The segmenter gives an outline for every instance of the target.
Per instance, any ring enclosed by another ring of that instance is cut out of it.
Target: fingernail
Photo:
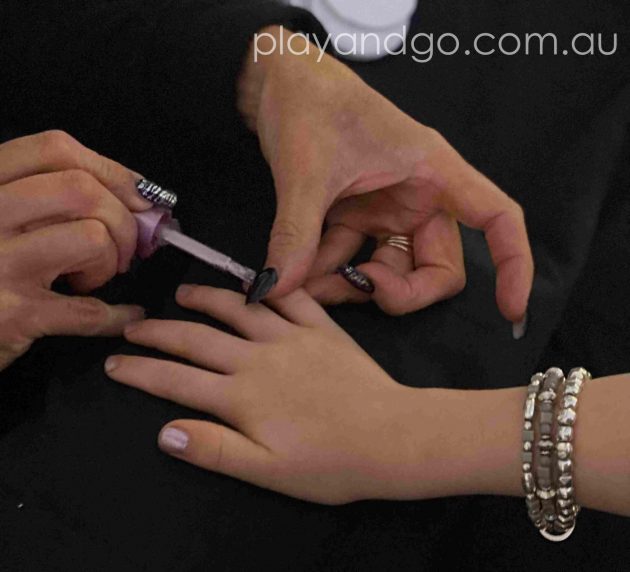
[[[177,288],[176,296],[177,296],[184,299],[190,296],[194,290],[194,286],[190,285],[182,285]]]
[[[143,321],[138,321],[128,324],[124,329],[124,335],[128,335],[140,329],[140,328],[143,324]]]
[[[374,285],[370,278],[352,266],[347,264],[338,268],[337,272],[353,286],[359,290],[370,294],[375,291]]]
[[[261,301],[273,288],[278,283],[278,274],[276,270],[272,268],[268,268],[258,274],[248,291],[246,297],[246,304],[257,303]]]
[[[111,356],[105,361],[104,368],[106,373],[110,373],[112,372],[119,367],[120,363],[120,360],[115,356]]]
[[[159,444],[161,448],[167,452],[174,453],[181,453],[185,451],[189,441],[189,435],[180,429],[172,428],[167,428],[162,431],[159,436]]]
[[[513,338],[516,340],[520,340],[526,335],[528,322],[528,317],[527,312],[522,321],[513,324],[512,328]]]
[[[140,306],[131,306],[131,315],[130,324],[136,322],[140,322],[146,319],[146,309]]]
[[[176,206],[178,199],[177,194],[169,190],[164,189],[155,183],[143,178],[136,182],[136,189],[141,196],[155,205],[165,207],[171,209]]]

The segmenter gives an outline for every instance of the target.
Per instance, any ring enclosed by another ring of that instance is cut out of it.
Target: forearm
[[[429,445],[422,445],[424,458],[405,480],[408,485],[415,483],[421,498],[476,494],[524,496],[521,485],[521,464],[523,409],[526,390],[525,386],[500,390],[462,391],[437,389],[419,390],[406,408],[411,416],[414,400],[417,406],[409,422],[415,424],[424,442],[430,434]],[[593,380],[586,384],[580,396],[574,435],[574,479],[577,503],[585,507],[630,517],[630,384],[630,374]]]

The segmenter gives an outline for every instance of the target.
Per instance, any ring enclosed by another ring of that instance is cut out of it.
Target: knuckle
[[[94,193],[95,187],[95,180],[88,172],[78,169],[72,169],[61,172],[63,173],[61,174],[64,186],[74,192],[85,193]]]
[[[98,167],[99,177],[103,178],[100,180],[110,181],[114,181],[120,178],[122,166],[104,156],[99,154],[95,154],[98,163]]]
[[[525,219],[525,215],[524,210],[520,204],[515,200],[504,193],[507,199],[507,202],[504,208],[503,215],[511,222],[524,223]]]
[[[448,142],[441,132],[436,129],[432,127],[424,126],[423,136],[426,140],[430,141],[433,146],[440,148],[446,146],[450,146]]]
[[[0,344],[3,348],[13,354],[20,353],[22,349],[29,346],[31,342],[28,337],[24,335],[23,330],[29,330],[28,326],[35,314],[31,311],[28,300],[19,294],[7,289],[0,289]]]
[[[302,234],[300,225],[289,219],[280,219],[275,222],[270,239],[274,247],[281,248],[293,245],[300,240]]]
[[[463,291],[466,287],[467,283],[467,278],[465,272],[462,270],[458,270],[451,273],[450,279],[447,290],[449,297],[457,295]]]
[[[109,311],[107,306],[102,302],[94,298],[72,298],[67,300],[67,311],[75,315],[80,322],[86,324],[94,324],[94,332],[98,331],[100,325],[108,321],[109,317]]]
[[[111,245],[112,241],[106,226],[100,221],[93,219],[81,221],[81,237],[93,248],[99,250],[105,250]]]
[[[525,220],[525,213],[523,208],[520,204],[513,200],[512,202],[513,204],[513,209],[514,215],[517,221],[520,223],[524,224]]]
[[[68,159],[72,156],[77,143],[75,139],[65,132],[60,130],[49,130],[38,135],[38,141],[41,158],[47,163]]]
[[[95,180],[92,176],[84,171],[78,170],[71,170],[62,172],[62,186],[73,209],[84,215],[90,214],[97,210],[101,203],[102,197]]]

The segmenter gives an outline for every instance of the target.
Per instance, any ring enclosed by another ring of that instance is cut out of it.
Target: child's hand
[[[411,425],[426,416],[418,407],[417,394],[428,390],[413,390],[396,384],[302,289],[273,302],[273,310],[261,305],[246,306],[242,295],[214,288],[184,286],[178,291],[177,300],[184,307],[206,313],[233,327],[244,339],[199,324],[150,320],[129,326],[126,331],[127,340],[188,359],[195,367],[150,358],[115,356],[106,361],[106,370],[113,379],[175,402],[220,417],[234,429],[206,421],[180,420],[168,424],[160,433],[159,444],[164,451],[187,462],[299,498],[333,505],[365,498],[400,498],[418,492],[418,475],[407,469],[423,465],[424,431]]]

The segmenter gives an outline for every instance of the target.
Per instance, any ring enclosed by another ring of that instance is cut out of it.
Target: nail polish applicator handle
[[[169,244],[187,253],[217,269],[230,274],[248,283],[253,283],[257,275],[255,271],[236,262],[228,256],[209,247],[187,236],[181,232],[179,222],[172,217],[170,209],[155,207],[150,210],[134,214],[138,227],[138,237],[137,254],[142,260],[150,257],[161,247]]]

